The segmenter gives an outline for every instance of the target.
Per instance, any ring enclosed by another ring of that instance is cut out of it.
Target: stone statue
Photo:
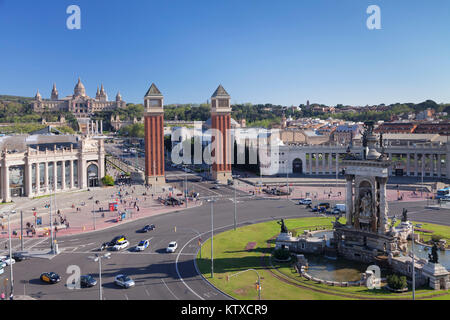
[[[408,210],[404,208],[402,214],[402,222],[407,222],[408,220],[407,214]]]
[[[360,207],[360,216],[369,218],[370,217],[372,216],[372,199],[370,193],[371,192],[366,192],[366,194],[361,198]]]
[[[397,218],[395,214],[394,217],[392,219],[391,224],[391,228],[393,228],[394,227],[396,222],[397,222]]]
[[[282,217],[281,220],[277,222],[281,227],[281,233],[288,233],[288,230],[284,222],[284,220]]]
[[[438,248],[436,243],[434,243],[432,249],[431,254],[428,254],[429,260],[429,262],[437,264],[438,262]]]

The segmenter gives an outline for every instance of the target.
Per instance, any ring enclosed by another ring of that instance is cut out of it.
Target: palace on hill
[[[32,103],[33,111],[37,112],[52,111],[64,111],[73,113],[78,118],[86,118],[96,112],[112,110],[126,107],[126,102],[122,100],[120,92],[117,93],[115,101],[108,101],[108,97],[102,84],[100,90],[98,86],[97,89],[96,97],[92,98],[86,95],[86,91],[85,87],[79,78],[74,90],[73,95],[70,95],[63,98],[59,98],[59,94],[54,83],[50,99],[43,99],[38,89],[34,100]]]

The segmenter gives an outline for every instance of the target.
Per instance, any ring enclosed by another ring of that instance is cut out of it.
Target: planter
[[[390,291],[396,293],[403,293],[408,291],[409,289],[407,287],[402,289],[394,289],[389,287],[389,285],[386,285],[385,288]]]
[[[287,262],[291,261],[291,257],[289,257],[286,259],[278,259],[273,256],[271,257],[275,260],[273,261],[280,262]]]

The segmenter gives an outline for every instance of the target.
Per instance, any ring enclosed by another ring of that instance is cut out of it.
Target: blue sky
[[[389,0],[282,0],[278,1],[258,0],[132,0],[128,1],[118,0],[42,0],[38,1],[0,0],[0,94],[33,96],[39,88],[44,97],[49,97],[53,81],[62,96],[72,94],[77,78],[81,77],[89,95],[94,97],[98,85],[103,82],[110,99],[114,99],[118,89],[127,102],[142,103],[144,94],[153,81],[165,96],[165,103],[206,102],[220,82],[230,94],[234,103],[252,102],[297,105],[309,101],[333,105],[340,103],[359,105],[402,102],[418,102],[430,99],[440,102],[450,102],[450,0],[421,1]],[[81,30],[66,29],[67,7],[76,3],[81,9]],[[367,30],[367,7],[372,4],[378,5],[381,10],[381,30]]]

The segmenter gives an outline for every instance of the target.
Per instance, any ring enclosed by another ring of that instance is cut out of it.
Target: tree
[[[102,181],[103,185],[108,186],[114,186],[114,179],[113,177],[109,175],[105,175],[102,179]]]

